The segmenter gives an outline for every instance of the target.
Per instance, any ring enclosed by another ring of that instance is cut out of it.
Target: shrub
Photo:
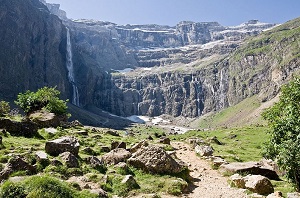
[[[0,190],[0,198],[25,198],[26,196],[25,190],[24,186],[18,183],[16,183],[16,184],[10,181],[6,181],[2,186]]]
[[[297,189],[300,190],[300,124],[300,77],[296,77],[290,84],[283,86],[281,90],[281,94],[279,102],[272,107],[268,109],[263,113],[263,117],[268,121],[270,128],[270,138],[266,145],[264,149],[264,157],[272,159],[277,160],[279,167],[286,171],[288,178],[295,184]]]
[[[68,101],[60,100],[59,98],[60,92],[55,88],[45,87],[40,89],[36,92],[27,91],[23,93],[18,94],[17,100],[14,102],[22,108],[27,115],[35,111],[44,109],[57,115],[62,115],[67,114],[67,107],[66,102]]]
[[[9,102],[4,101],[0,101],[0,117],[2,117],[9,113],[10,111],[10,109]]]

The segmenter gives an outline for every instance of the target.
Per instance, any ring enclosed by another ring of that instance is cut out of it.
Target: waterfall
[[[72,99],[71,103],[77,106],[80,106],[79,99],[79,95],[78,88],[75,83],[74,72],[73,60],[72,59],[73,57],[72,52],[72,48],[70,36],[70,32],[68,28],[67,29],[67,49],[66,60],[66,64],[68,72],[68,77],[69,81],[72,85],[73,90]]]

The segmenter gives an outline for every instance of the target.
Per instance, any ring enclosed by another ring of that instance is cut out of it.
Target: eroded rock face
[[[236,163],[224,164],[220,166],[220,171],[227,171],[233,173],[246,173],[256,175],[261,175],[274,180],[279,180],[279,177],[276,172],[269,167],[263,166],[260,163],[256,162],[234,162]]]
[[[161,148],[157,146],[154,145],[150,145],[146,147],[141,147],[138,151],[134,153],[132,157],[127,160],[127,163],[134,167],[139,168],[145,171],[153,173],[166,174],[174,174],[182,172],[185,168],[187,168],[184,164],[175,160]]]
[[[45,146],[45,150],[48,154],[53,156],[57,156],[62,153],[67,152],[69,152],[76,156],[78,156],[79,149],[80,145],[77,139],[73,137],[63,137],[61,138],[46,142]]]

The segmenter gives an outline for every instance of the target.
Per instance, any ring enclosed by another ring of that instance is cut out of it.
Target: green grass
[[[224,128],[234,127],[241,126],[249,125],[264,124],[264,123],[260,116],[256,117],[249,117],[261,104],[257,95],[251,97],[244,100],[236,105],[227,108],[218,112],[208,115],[201,117],[193,122],[191,126],[195,128],[205,129]]]
[[[197,137],[201,138],[205,140],[210,138],[216,136],[217,138],[223,145],[218,145],[213,143],[212,146],[214,149],[214,155],[223,157],[226,161],[230,162],[239,161],[245,162],[246,161],[258,161],[262,159],[261,150],[263,144],[269,136],[267,133],[268,128],[264,127],[249,127],[226,129],[221,129],[209,131],[190,131],[186,133],[181,135],[171,136],[172,140],[183,140],[187,139],[191,137]],[[233,135],[237,136],[234,138],[230,137]]]

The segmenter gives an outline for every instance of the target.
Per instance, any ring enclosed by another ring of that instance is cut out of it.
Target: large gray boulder
[[[247,189],[255,193],[257,193],[263,195],[268,195],[274,192],[274,189],[272,184],[268,178],[260,175],[249,175],[245,177],[244,176],[245,181],[245,185],[246,189]]]
[[[153,173],[166,174],[174,174],[179,173],[186,169],[187,167],[186,165],[181,162],[175,160],[160,147],[153,145],[149,145],[145,147],[144,146],[134,153],[132,157],[127,160],[128,164],[132,165],[134,167],[139,168],[145,171]]]
[[[64,152],[69,152],[76,156],[78,156],[79,149],[80,145],[79,142],[76,138],[72,137],[61,137],[61,138],[46,142],[45,146],[45,150],[49,155],[56,156]]]
[[[12,157],[5,166],[3,170],[0,173],[0,182],[6,179],[8,179],[9,175],[13,173],[13,172],[22,171],[26,171],[30,173],[34,173],[36,172],[36,168],[28,163],[18,156],[14,157]]]
[[[270,169],[270,167],[264,166],[260,163],[258,162],[233,162],[235,163],[224,164],[220,166],[220,171],[223,172],[228,172],[233,174],[238,173],[245,174],[261,175],[266,177],[272,180],[279,180],[279,176],[278,175],[274,170]]]
[[[102,161],[106,164],[110,164],[114,165],[119,163],[120,162],[125,162],[127,159],[131,157],[131,153],[125,149],[123,148],[117,148],[102,156]]]
[[[62,160],[65,165],[69,168],[77,168],[79,167],[79,163],[78,160],[72,153],[68,152],[63,152],[65,153],[61,153],[59,156]]]
[[[212,156],[214,150],[213,149],[211,146],[201,145],[197,145],[195,148],[195,152],[201,156]]]
[[[293,193],[287,193],[287,198],[300,198],[300,193],[295,192]]]

